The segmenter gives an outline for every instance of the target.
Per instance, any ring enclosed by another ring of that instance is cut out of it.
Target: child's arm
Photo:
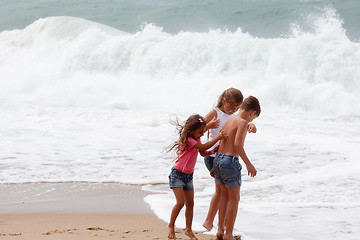
[[[244,142],[246,134],[247,127],[247,123],[245,122],[241,122],[238,127],[237,132],[235,137],[234,146],[237,151],[239,155],[242,159],[246,166],[248,171],[248,175],[249,175],[252,177],[256,176],[257,172],[257,171],[248,158],[246,154],[243,145],[244,147]]]
[[[218,144],[215,148],[210,151],[204,150],[199,150],[199,152],[202,157],[206,157],[216,153],[219,147],[219,146]]]
[[[217,114],[216,110],[212,109],[214,110],[212,110],[205,116],[205,120],[207,124],[205,129],[204,132],[205,132],[210,129],[218,128],[220,124],[220,119],[217,119]]]
[[[220,130],[219,134],[213,139],[211,141],[207,142],[204,144],[200,143],[200,142],[195,144],[193,147],[200,150],[206,150],[213,146],[217,141],[227,137],[226,133],[222,130]]]
[[[199,150],[199,152],[202,157],[206,157],[211,155],[215,153],[213,150],[209,151],[203,150]]]

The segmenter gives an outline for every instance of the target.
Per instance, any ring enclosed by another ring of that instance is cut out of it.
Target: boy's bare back
[[[246,137],[247,129],[248,122],[244,119],[242,118],[238,115],[236,115],[225,122],[222,129],[224,130],[227,135],[227,139],[223,139],[221,140],[219,148],[218,153],[221,153],[238,157],[240,155],[239,148],[243,149],[245,137]]]

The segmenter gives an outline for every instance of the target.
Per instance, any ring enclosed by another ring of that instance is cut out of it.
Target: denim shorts
[[[215,157],[211,156],[206,156],[208,157],[204,157],[204,161],[205,165],[210,172],[213,167],[213,161]]]
[[[218,184],[225,184],[226,189],[227,188],[231,188],[241,186],[241,171],[242,167],[240,163],[239,162],[239,158],[234,156],[223,154],[221,154],[217,153],[214,160],[214,172],[217,185]]]
[[[169,176],[169,185],[171,189],[174,188],[179,187],[184,189],[182,190],[189,190],[193,189],[193,173],[188,174],[180,171],[173,167]]]

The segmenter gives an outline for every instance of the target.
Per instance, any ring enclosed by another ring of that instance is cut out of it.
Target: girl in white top
[[[215,138],[218,134],[226,120],[230,118],[235,115],[243,101],[243,96],[240,90],[233,88],[229,88],[222,93],[219,98],[216,107],[209,112],[205,117],[205,121],[208,122],[205,130],[209,130],[210,136],[210,140]],[[213,226],[213,221],[218,210],[221,196],[221,190],[217,183],[216,185],[215,192],[211,200],[209,209],[208,214],[203,224],[203,227],[210,231]],[[212,156],[205,157],[204,160],[206,166],[210,172],[211,176],[213,176],[212,167],[213,169],[213,161],[216,155],[210,155]],[[253,132],[254,134],[257,130],[256,127],[252,122],[248,126],[248,132]],[[215,148],[220,144],[217,142],[210,150]]]

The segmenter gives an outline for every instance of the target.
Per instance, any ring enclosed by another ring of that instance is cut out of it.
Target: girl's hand
[[[226,133],[222,128],[219,132],[218,138],[219,140],[222,139],[226,139],[228,137]]]
[[[215,154],[216,154],[219,148],[219,145],[217,145],[214,149],[210,151],[210,155]]]
[[[250,132],[255,133],[257,132],[257,128],[256,128],[255,124],[251,123],[249,123],[247,127],[247,129],[248,133],[252,133]]]
[[[211,177],[215,178],[214,170],[212,169],[211,168],[210,175]]]
[[[207,129],[214,129],[219,127],[220,125],[220,119],[216,119],[214,116],[214,118],[210,120],[207,124]]]

